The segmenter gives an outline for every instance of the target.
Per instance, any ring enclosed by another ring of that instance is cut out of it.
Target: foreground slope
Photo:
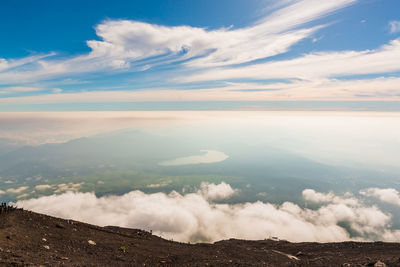
[[[188,266],[332,266],[386,266],[400,266],[400,244],[379,242],[369,243],[346,242],[342,243],[291,243],[284,241],[263,240],[259,241],[229,240],[217,242],[213,244],[186,244],[166,240],[144,231],[114,227],[100,227],[74,221],[60,219],[23,210],[17,210],[0,214],[0,265],[9,266],[55,266],[59,265],[72,266]]]

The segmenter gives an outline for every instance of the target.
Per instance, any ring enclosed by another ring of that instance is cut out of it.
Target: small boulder
[[[44,245],[43,247],[48,250],[51,248],[47,245]]]
[[[56,223],[56,227],[61,229],[65,229],[65,227],[61,222],[57,222],[59,223]]]
[[[300,250],[298,253],[297,252],[295,256],[298,257],[306,256],[307,255],[302,252]]]
[[[384,262],[378,261],[374,264],[374,267],[386,267],[387,266]]]
[[[97,243],[92,240],[88,240],[88,243],[91,245],[97,245],[95,244]]]

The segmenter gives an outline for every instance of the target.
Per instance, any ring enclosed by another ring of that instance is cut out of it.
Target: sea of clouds
[[[308,188],[301,193],[306,203],[312,203],[316,208],[305,208],[291,202],[286,202],[280,205],[258,201],[253,203],[227,204],[220,203],[241,191],[232,188],[229,184],[223,182],[219,184],[202,183],[199,189],[195,192],[183,194],[173,191],[169,194],[163,193],[153,193],[149,194],[139,191],[133,191],[123,195],[110,195],[98,197],[93,193],[69,192],[25,200],[21,200],[16,203],[19,207],[54,216],[82,221],[103,226],[109,225],[150,230],[155,234],[166,238],[184,242],[196,242],[201,241],[212,242],[229,238],[235,238],[257,240],[272,237],[272,236],[295,242],[306,241],[329,242],[351,240],[371,240],[400,241],[400,230],[391,229],[392,216],[375,205],[367,204],[364,198],[373,198],[386,203],[400,206],[400,193],[393,189],[369,188],[360,192],[364,199],[358,198],[349,193],[339,196],[332,193],[321,193]]]

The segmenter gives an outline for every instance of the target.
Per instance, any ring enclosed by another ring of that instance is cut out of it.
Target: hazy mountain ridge
[[[192,176],[211,176],[219,177],[237,187],[241,188],[243,194],[236,201],[253,200],[242,196],[253,196],[260,192],[265,192],[272,196],[279,190],[281,197],[276,198],[277,201],[291,200],[304,189],[312,187],[317,190],[323,190],[327,188],[341,192],[348,190],[358,190],[368,186],[375,186],[377,177],[382,181],[393,181],[392,177],[386,173],[380,173],[340,166],[333,166],[316,162],[299,155],[266,145],[245,145],[228,140],[224,141],[214,139],[197,137],[195,141],[178,136],[164,136],[149,134],[138,131],[120,131],[75,139],[64,143],[46,144],[38,146],[24,146],[4,154],[0,156],[0,175],[3,179],[4,188],[14,187],[18,185],[39,185],[45,183],[61,182],[65,179],[76,183],[85,182],[85,177],[92,176],[91,180],[95,181],[96,176],[104,178],[104,174],[111,176],[126,173],[129,180],[129,173],[142,173],[144,177],[154,175],[163,177]],[[201,149],[210,149],[219,150],[230,157],[221,162],[204,164],[195,164],[179,166],[159,166],[160,162],[177,158],[199,154]],[[11,180],[14,184],[4,184],[5,180]],[[229,177],[243,178],[241,182],[236,178],[231,180]],[[156,183],[149,179],[149,185]],[[187,180],[187,185],[191,185],[191,181]],[[254,187],[258,190],[254,195]]]

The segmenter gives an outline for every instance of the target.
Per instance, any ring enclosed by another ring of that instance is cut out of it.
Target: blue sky
[[[3,36],[0,45],[0,100],[1,110],[23,110],[34,105],[71,106],[99,103],[117,103],[219,101],[389,101],[399,100],[400,93],[400,2],[396,0],[346,0],[324,1],[311,0],[253,1],[238,0],[202,1],[175,0],[123,1],[35,1],[5,0],[0,3],[0,30]]]

